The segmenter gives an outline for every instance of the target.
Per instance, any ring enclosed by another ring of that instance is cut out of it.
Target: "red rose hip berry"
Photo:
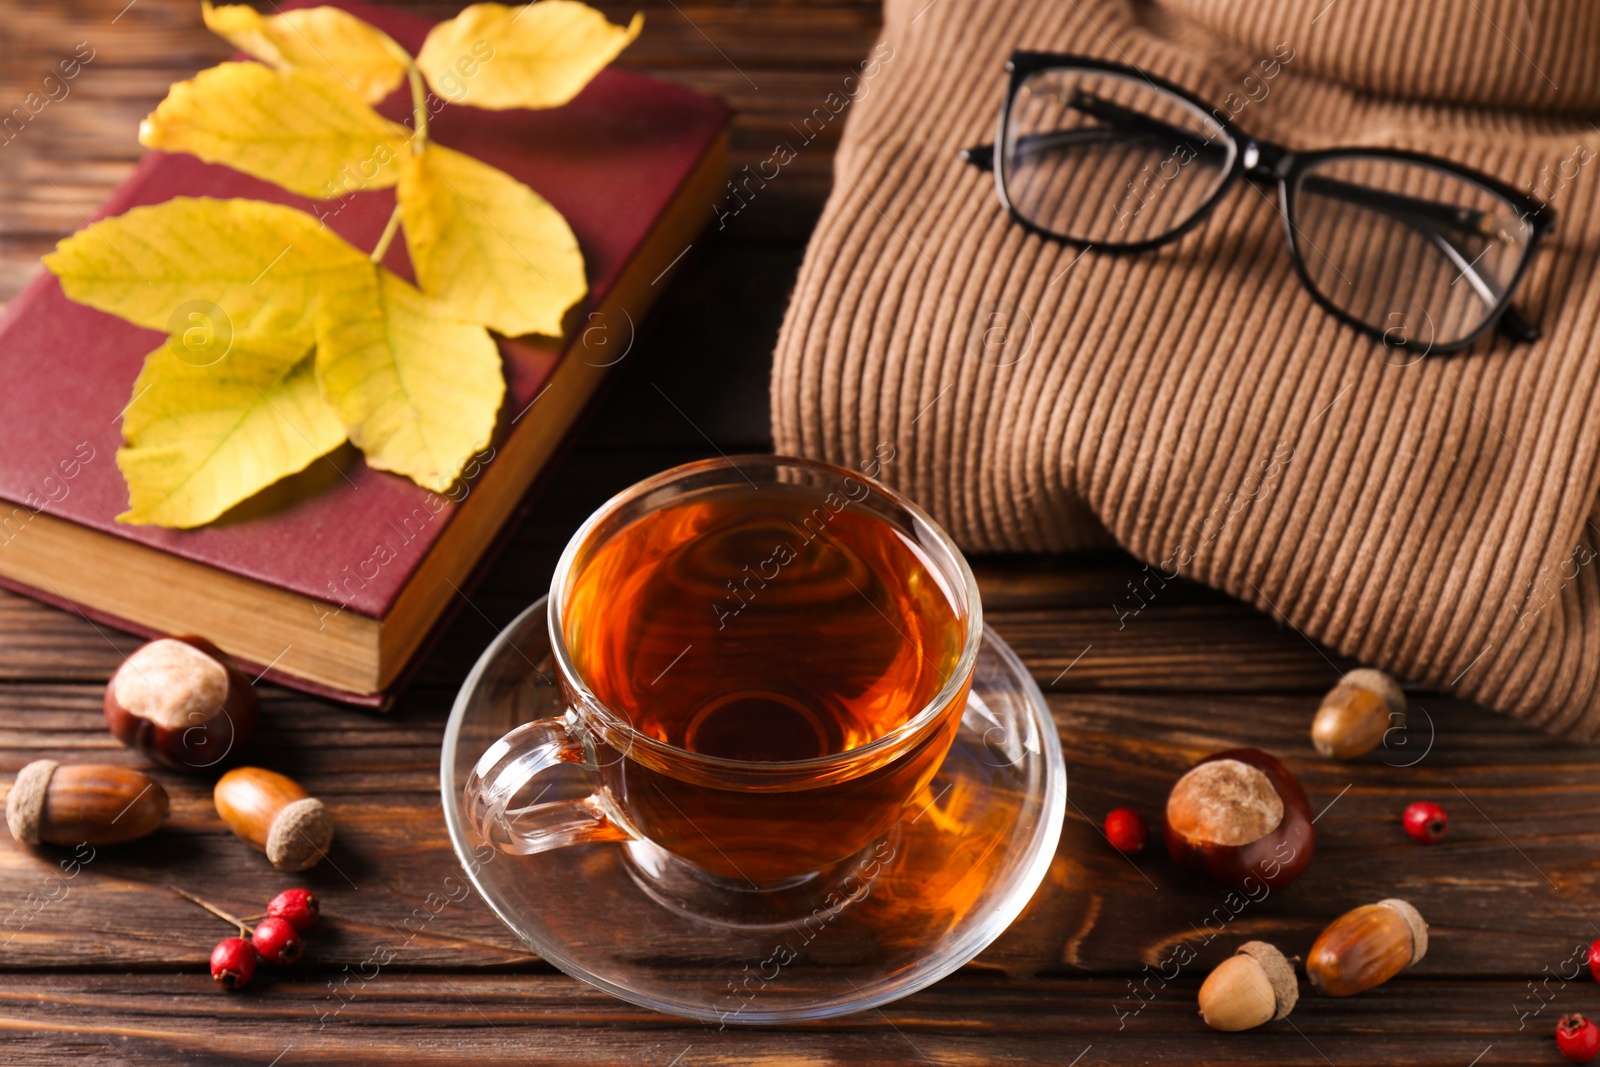
[[[1600,1052],[1600,1028],[1581,1014],[1570,1014],[1562,1017],[1557,1026],[1555,1035],[1558,1048],[1570,1060],[1577,1063],[1590,1063]]]
[[[1600,939],[1598,939],[1591,945],[1588,956],[1588,965],[1591,973],[1597,981],[1600,981]]]
[[[268,917],[257,924],[252,936],[251,942],[255,950],[263,959],[276,964],[291,964],[299,958],[302,950],[302,944],[298,933],[290,923],[280,918]]]
[[[1436,843],[1446,836],[1449,826],[1448,816],[1442,807],[1426,800],[1411,803],[1404,811],[1403,822],[1407,834],[1416,842],[1426,844]]]
[[[1104,825],[1105,835],[1114,848],[1126,855],[1138,854],[1145,846],[1148,835],[1148,829],[1145,821],[1137,812],[1127,808],[1119,808],[1111,811],[1106,817]]]
[[[285,920],[298,932],[303,934],[313,926],[319,914],[319,903],[311,892],[302,888],[292,888],[279,893],[268,905],[266,914],[270,917]]]
[[[248,984],[256,968],[256,953],[250,943],[239,937],[232,937],[220,941],[215,947],[210,957],[210,966],[212,977],[226,989],[235,990]]]

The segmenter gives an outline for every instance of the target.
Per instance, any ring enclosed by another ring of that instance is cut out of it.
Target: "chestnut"
[[[255,728],[259,699],[251,684],[224,653],[202,637],[166,637],[146,643],[129,656],[111,677],[104,694],[104,711],[109,730],[123,745],[140,751],[161,764],[179,770],[201,771],[218,765],[246,743]]]
[[[1275,757],[1255,748],[1239,748],[1216,753],[1198,762],[1176,782],[1167,801],[1164,837],[1168,853],[1182,866],[1207,875],[1224,884],[1248,892],[1264,885],[1270,889],[1285,888],[1301,875],[1314,854],[1314,833],[1309,802],[1297,781]]]

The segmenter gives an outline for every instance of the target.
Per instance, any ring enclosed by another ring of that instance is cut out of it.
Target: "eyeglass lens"
[[[1290,194],[1291,238],[1313,288],[1350,317],[1384,330],[1389,340],[1415,347],[1454,344],[1476,333],[1503,305],[1531,241],[1533,229],[1502,197],[1477,182],[1425,163],[1382,157],[1356,155],[1323,159],[1301,171]]]
[[[1135,77],[1083,69],[1041,70],[1024,79],[1011,103],[1000,163],[1005,192],[1015,211],[1038,227],[1065,238],[1102,245],[1136,244],[1166,235],[1198,213],[1227,179],[1234,160],[1235,145],[1212,118],[1188,102]]]

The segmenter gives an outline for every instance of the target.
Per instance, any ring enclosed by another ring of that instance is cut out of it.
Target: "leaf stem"
[[[414,129],[411,141],[411,148],[413,155],[420,155],[426,146],[428,138],[428,111],[422,76],[414,61],[407,65],[407,74],[413,103]]]
[[[370,257],[371,262],[376,264],[381,262],[386,254],[399,227],[401,219],[401,209],[399,204],[397,203]]]
[[[428,109],[422,76],[414,60],[408,56],[407,75],[413,103],[413,132],[409,142],[413,156],[420,156],[426,147],[428,139]],[[397,203],[376,246],[370,256],[372,263],[380,263],[386,254],[400,225],[400,207]]]

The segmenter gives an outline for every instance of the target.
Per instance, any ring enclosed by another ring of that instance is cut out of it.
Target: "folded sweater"
[[[926,506],[968,551],[1054,552],[1114,540],[1166,577],[1184,575],[1238,596],[1345,654],[1564,733],[1600,736],[1600,515],[1600,354],[1593,340],[1600,311],[1600,56],[1600,5],[1579,0],[1008,0],[887,0],[882,40],[850,88],[835,184],[805,259],[775,355],[771,399],[777,450],[851,465],[892,454],[881,476]],[[961,162],[958,150],[991,140],[1014,49],[1090,54],[1156,73],[1212,102],[1249,133],[1298,149],[1372,144],[1430,152],[1484,171],[1553,204],[1559,226],[1535,258],[1515,303],[1543,337],[1521,345],[1492,334],[1461,355],[1423,357],[1383,347],[1320,309],[1294,274],[1274,201],[1249,183],[1236,183],[1205,223],[1172,246],[1129,257],[1086,252],[1024,232],[999,205],[991,176]]]

